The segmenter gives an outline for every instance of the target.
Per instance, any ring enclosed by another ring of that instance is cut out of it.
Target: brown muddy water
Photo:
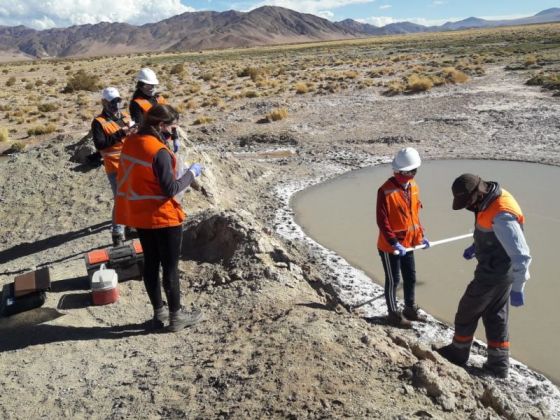
[[[512,356],[544,374],[556,383],[560,383],[560,276],[560,250],[556,241],[560,236],[560,196],[558,192],[560,168],[523,162],[467,160],[424,161],[417,175],[423,209],[420,217],[428,238],[433,241],[472,232],[474,221],[473,213],[466,211],[453,211],[451,207],[452,197],[450,187],[453,180],[463,172],[476,173],[486,180],[497,181],[515,196],[526,216],[525,231],[533,259],[530,269],[531,277],[525,288],[526,306],[510,309],[510,335]],[[383,270],[376,246],[378,231],[375,218],[376,190],[392,174],[389,164],[352,171],[333,180],[309,188],[295,195],[292,202],[297,222],[309,236],[324,246],[337,252],[353,265],[365,272],[379,284],[383,284]],[[417,303],[434,316],[452,325],[459,300],[472,276],[476,262],[463,260],[462,251],[473,242],[466,239],[415,252],[417,275]],[[476,337],[485,340],[484,331],[480,324]]]

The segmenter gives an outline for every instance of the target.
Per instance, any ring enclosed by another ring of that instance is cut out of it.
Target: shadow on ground
[[[96,234],[110,227],[111,221],[107,221],[76,231],[57,235],[32,242],[21,243],[5,250],[0,251],[0,264],[6,263],[12,260],[27,256],[59,246],[67,242],[87,236]]]

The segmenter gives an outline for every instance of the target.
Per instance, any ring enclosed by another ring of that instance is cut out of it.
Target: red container
[[[115,270],[111,269],[106,269],[104,264],[102,264],[99,270],[94,273],[92,277],[92,300],[95,305],[104,305],[113,303],[117,301],[119,297],[118,280],[118,276]]]
[[[105,290],[96,290],[92,291],[92,297],[94,305],[103,305],[110,304],[116,302],[119,298],[119,291],[118,287]]]

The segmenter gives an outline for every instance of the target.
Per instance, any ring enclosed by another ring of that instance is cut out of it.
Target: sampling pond
[[[556,167],[522,162],[470,160],[424,161],[416,176],[423,205],[420,217],[428,238],[433,241],[473,232],[474,214],[466,210],[452,211],[451,184],[456,177],[465,172],[477,174],[486,180],[498,182],[515,196],[526,217],[525,232],[533,259],[530,269],[531,277],[525,288],[525,306],[510,309],[510,336],[512,356],[544,374],[556,383],[560,383],[560,364],[557,359],[560,352],[560,259],[556,241],[560,236],[560,196],[557,192],[560,168]],[[376,246],[378,231],[375,211],[377,190],[392,173],[390,165],[381,165],[354,171],[304,190],[294,196],[291,203],[297,222],[309,236],[322,245],[335,251],[356,267],[364,271],[376,282],[382,285],[384,280],[383,270]],[[417,276],[417,304],[435,317],[452,325],[459,300],[473,275],[476,260],[467,261],[462,258],[463,250],[473,242],[469,238],[415,252]],[[481,321],[476,337],[485,340]]]

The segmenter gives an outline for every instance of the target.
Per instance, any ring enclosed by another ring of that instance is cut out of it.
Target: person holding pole
[[[491,374],[501,378],[507,378],[509,367],[509,336],[508,332],[509,302],[514,306],[522,306],[524,302],[524,284],[529,279],[530,251],[523,232],[525,218],[518,203],[513,196],[496,182],[483,181],[479,176],[467,173],[456,178],[452,185],[453,200],[452,209],[457,210],[465,208],[475,214],[474,243],[464,251],[463,257],[468,260],[476,257],[478,262],[474,273],[474,277],[461,298],[455,318],[455,331],[452,343],[437,350],[439,353],[454,364],[463,365],[467,363],[479,318],[483,319],[487,341],[487,360],[482,367]]]
[[[430,245],[424,234],[424,230],[420,223],[419,212],[422,207],[419,194],[419,189],[414,177],[421,164],[420,156],[415,149],[410,147],[399,150],[392,161],[393,176],[388,179],[379,189],[377,194],[376,215],[379,232],[377,245],[385,273],[385,297],[388,310],[388,322],[392,325],[403,328],[411,328],[411,321],[426,321],[425,315],[420,314],[415,303],[415,289],[416,279],[414,251],[406,249],[422,245],[428,249]],[[401,272],[403,277],[403,285],[405,306],[403,312],[399,310],[396,299],[396,294]]]
[[[171,106],[157,104],[149,110],[137,133],[130,136],[123,146],[117,177],[117,188],[115,214],[117,222],[137,229],[144,254],[143,280],[154,312],[152,325],[156,328],[162,328],[169,319],[169,330],[175,332],[201,321],[202,313],[198,310],[187,312],[181,306],[181,299],[178,266],[183,236],[182,224],[186,216],[180,203],[175,199],[176,195],[187,188],[196,177],[200,176],[203,169],[199,163],[193,163],[180,178],[176,176],[177,158],[165,143],[165,135],[175,128],[179,114]],[[164,307],[161,290],[162,283],[168,301],[169,313]],[[163,275],[161,281],[159,274],[161,266]]]

